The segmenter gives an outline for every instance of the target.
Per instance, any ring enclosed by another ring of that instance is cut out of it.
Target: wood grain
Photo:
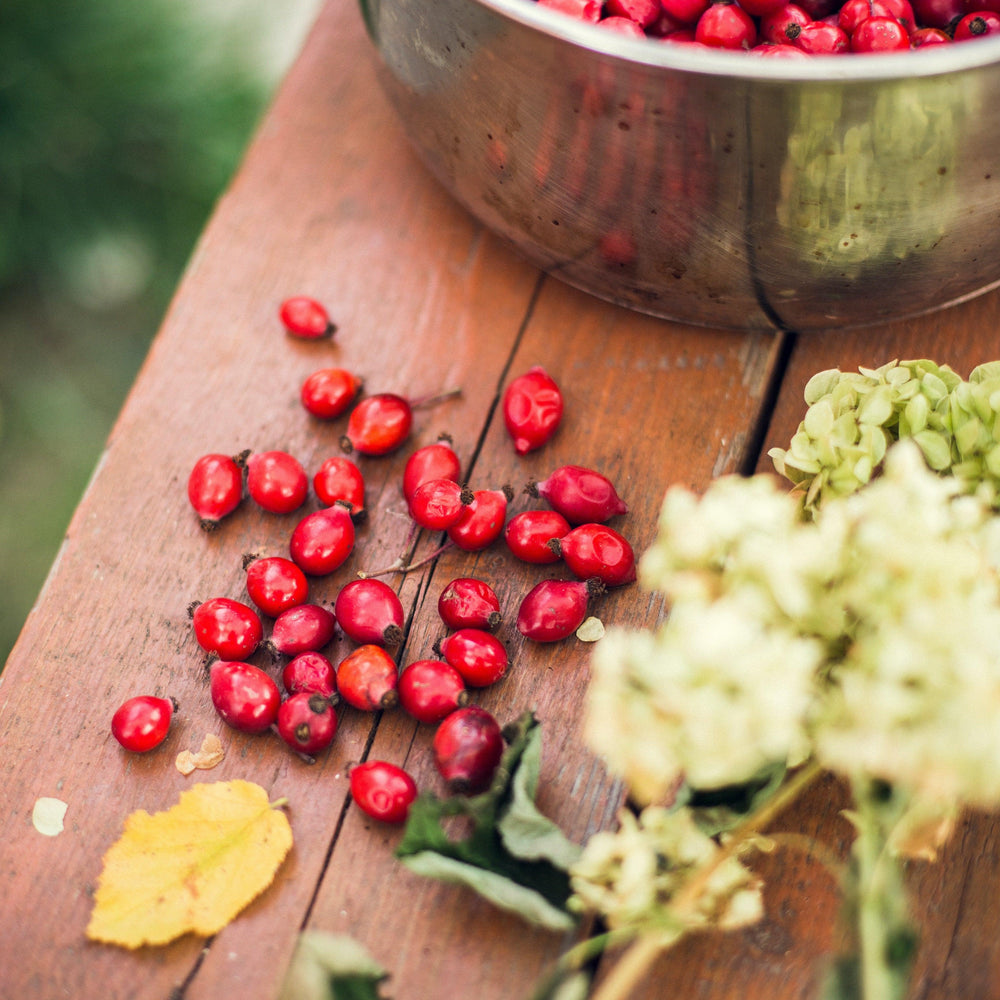
[[[246,504],[210,536],[200,531],[184,494],[190,464],[207,451],[287,448],[311,471],[337,450],[344,423],[322,424],[304,414],[297,388],[311,370],[336,363],[363,375],[367,390],[418,395],[461,385],[461,397],[419,412],[409,448],[384,459],[361,459],[370,513],[350,562],[336,575],[311,581],[313,599],[327,604],[357,571],[387,565],[404,552],[410,528],[398,485],[408,450],[449,431],[473,488],[514,486],[513,513],[530,505],[522,486],[567,461],[597,467],[615,479],[631,510],[615,522],[640,551],[653,540],[660,498],[671,482],[701,488],[720,473],[752,468],[764,429],[771,443],[785,441],[801,414],[801,386],[816,369],[926,354],[964,369],[994,355],[1000,296],[987,297],[925,320],[865,332],[800,338],[784,371],[785,337],[689,329],[618,309],[542,276],[470,219],[415,161],[376,83],[360,18],[351,0],[329,0],[207,228],[67,533],[65,544],[0,680],[0,995],[54,1000],[65,997],[274,1000],[301,927],[350,932],[390,969],[396,1000],[522,996],[567,942],[499,913],[467,892],[414,877],[392,855],[400,833],[367,820],[348,800],[347,767],[368,755],[404,763],[423,787],[439,788],[429,754],[430,731],[396,710],[375,717],[343,708],[337,742],[314,766],[301,761],[272,737],[246,737],[225,728],[208,701],[204,659],[191,634],[187,605],[214,595],[244,597],[242,556],[284,553],[297,515],[269,516]],[[272,887],[217,937],[131,952],[86,941],[85,930],[102,858],[133,809],[167,809],[193,781],[247,778],[288,799],[296,846]],[[428,655],[443,630],[435,608],[441,588],[455,575],[481,575],[501,596],[512,666],[503,682],[475,697],[505,721],[532,706],[544,723],[541,806],[577,840],[612,824],[623,793],[580,736],[590,648],[575,640],[544,647],[522,640],[512,625],[520,595],[552,570],[520,565],[498,544],[476,555],[452,550],[404,577],[394,577],[410,621],[401,663]],[[772,886],[766,922],[737,936],[695,938],[659,964],[648,996],[810,997],[823,960],[838,947],[835,887],[816,859],[783,851],[764,862]],[[939,866],[914,867],[912,885],[929,933],[914,997],[1000,997],[988,918],[998,884],[994,819],[970,816]],[[549,446],[517,458],[496,410],[504,384],[534,363],[544,365],[566,391],[566,421]],[[168,743],[148,756],[125,755],[109,734],[109,717],[124,697],[141,692],[172,694],[181,707]],[[335,340],[306,344],[284,336],[275,319],[280,299],[303,291],[329,305],[340,328]],[[842,853],[848,841],[837,786],[827,781],[804,800],[792,820]],[[633,586],[609,594],[594,611],[609,624],[650,625],[664,613],[659,601]],[[220,734],[228,753],[220,768],[184,779],[172,765],[178,750],[197,747],[206,731]],[[45,794],[68,802],[66,830],[50,839],[31,827],[32,804]],[[420,536],[416,554],[432,553],[440,539]],[[341,637],[327,651],[336,660],[353,646]]]

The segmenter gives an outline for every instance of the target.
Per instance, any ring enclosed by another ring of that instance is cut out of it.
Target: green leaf
[[[349,936],[315,931],[307,931],[300,934],[293,957],[277,1000],[382,1000],[378,986],[388,975],[358,942]]]
[[[567,869],[580,851],[533,805],[539,772],[541,728],[532,713],[528,711],[508,733],[509,743],[490,789],[477,796],[454,796],[443,799],[427,792],[412,804],[403,837],[395,855],[417,874],[467,886],[500,908],[517,913],[528,921],[558,931],[574,926],[576,919],[565,906],[571,893]],[[443,826],[452,817],[466,817],[471,823],[471,831],[462,839],[451,839]]]
[[[497,829],[507,851],[516,857],[528,860],[545,860],[563,871],[568,870],[578,859],[581,853],[580,846],[570,841],[556,824],[537,810],[535,803],[541,760],[541,730],[537,725],[529,734],[518,766],[511,775],[509,804],[497,822]]]
[[[708,836],[715,837],[736,827],[749,815],[757,810],[782,786],[787,770],[785,763],[778,763],[765,769],[754,778],[743,784],[716,789],[697,789],[687,786],[679,793],[678,804],[687,806],[700,830]]]

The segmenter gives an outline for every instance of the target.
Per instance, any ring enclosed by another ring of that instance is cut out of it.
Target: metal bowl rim
[[[541,7],[532,0],[468,0],[469,4],[477,5],[566,45],[648,67],[682,71],[703,75],[762,81],[785,81],[863,83],[960,74],[1000,63],[1000,37],[989,37],[977,40],[880,55],[813,56],[806,60],[787,60],[763,59],[750,53],[720,51],[628,37],[576,19],[557,11]]]

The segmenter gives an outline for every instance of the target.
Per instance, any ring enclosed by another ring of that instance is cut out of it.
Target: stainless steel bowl
[[[1000,285],[1000,40],[992,38],[904,53],[778,61],[626,38],[536,6],[529,0],[360,0],[368,29],[380,57],[381,79],[414,146],[430,169],[475,216],[547,271],[597,296],[661,317],[713,327],[809,331],[862,325],[928,312]]]

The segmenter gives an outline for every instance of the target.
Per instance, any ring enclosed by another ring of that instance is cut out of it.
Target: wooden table
[[[413,447],[450,431],[473,486],[520,485],[567,461],[601,468],[617,482],[631,509],[620,525],[640,551],[652,541],[660,498],[671,482],[702,487],[720,473],[767,468],[766,447],[787,441],[803,412],[802,387],[814,371],[925,355],[961,371],[997,356],[1000,293],[925,318],[868,330],[804,337],[701,330],[662,322],[602,303],[538,273],[470,219],[416,162],[375,82],[360,18],[352,0],[329,1],[207,228],[0,682],[0,996],[7,998],[156,998],[272,1000],[302,927],[351,933],[392,973],[389,992],[399,1000],[522,997],[567,941],[499,913],[464,890],[417,878],[392,857],[400,831],[368,821],[347,799],[346,766],[368,755],[405,764],[422,787],[439,787],[429,755],[431,729],[394,710],[377,717],[345,709],[335,747],[310,767],[273,738],[243,736],[225,727],[213,712],[186,608],[192,600],[243,595],[242,554],[284,552],[293,520],[244,507],[213,535],[201,533],[185,496],[186,473],[202,452],[284,448],[312,470],[337,447],[343,424],[319,425],[299,407],[298,386],[310,370],[335,363],[363,374],[368,390],[420,395],[459,384],[462,397],[418,413]],[[271,888],[218,936],[132,952],[88,942],[84,936],[102,856],[134,809],[167,809],[192,782],[246,778],[287,799],[296,845]],[[508,678],[476,699],[506,721],[533,705],[544,725],[541,807],[577,840],[613,823],[622,790],[583,746],[579,726],[590,648],[574,640],[544,648],[522,642],[511,623],[520,595],[547,571],[517,564],[501,544],[477,555],[451,554],[396,581],[412,619],[403,657],[426,657],[440,632],[435,599],[455,575],[477,575],[495,584],[508,615],[502,630],[514,662]],[[823,867],[801,854],[780,852],[762,862],[770,878],[765,921],[740,933],[693,938],[660,962],[646,996],[772,998],[814,997],[820,963],[835,947],[836,892]],[[967,817],[937,865],[913,864],[909,874],[925,936],[911,995],[929,1000],[1000,998],[1000,951],[994,945],[1000,866],[996,820]],[[370,515],[348,568],[313,583],[313,599],[328,602],[356,571],[393,561],[409,529],[397,487],[406,449],[389,458],[364,460]],[[551,445],[522,459],[514,455],[496,408],[500,389],[534,363],[546,366],[567,393],[565,423]],[[109,716],[125,697],[149,690],[173,695],[182,707],[168,742],[153,755],[127,755],[109,735]],[[334,341],[294,342],[276,324],[277,303],[301,291],[327,302],[341,328]],[[849,837],[836,784],[819,785],[789,820],[843,852]],[[606,622],[652,625],[663,608],[636,586],[610,594],[599,611]],[[197,746],[207,731],[221,735],[228,755],[217,770],[183,778],[172,765],[176,751]],[[68,802],[65,832],[45,838],[31,825],[32,806],[40,795]],[[335,659],[352,647],[342,637],[328,650]]]

